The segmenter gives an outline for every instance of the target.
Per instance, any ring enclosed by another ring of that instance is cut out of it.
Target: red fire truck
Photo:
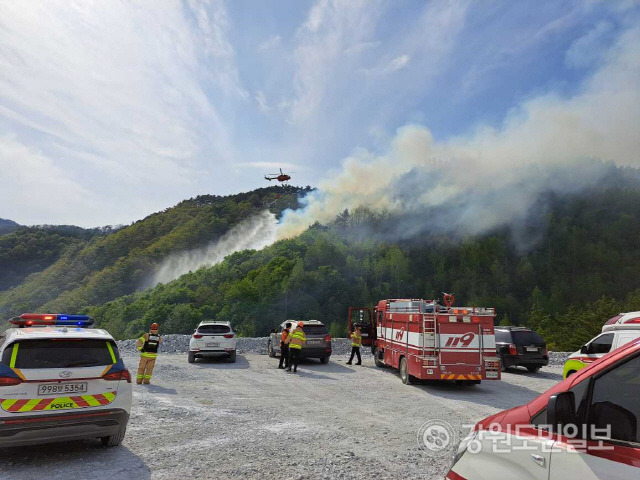
[[[500,361],[496,354],[494,331],[495,308],[441,306],[435,300],[409,299],[388,299],[379,302],[374,312],[375,338],[371,347],[377,367],[386,365],[400,370],[400,375],[403,383],[410,384],[413,378],[423,379],[456,381],[461,384],[478,384],[483,380],[500,380]]]

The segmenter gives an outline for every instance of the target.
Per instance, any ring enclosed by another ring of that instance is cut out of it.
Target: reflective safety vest
[[[287,338],[289,335],[289,330],[286,329],[282,331],[281,336],[281,346],[287,344]]]
[[[156,358],[160,340],[160,336],[149,333],[139,337],[142,342],[142,346],[137,348],[140,349],[142,357],[152,358]]]
[[[295,329],[289,336],[289,348],[297,349],[301,349],[304,342],[306,342],[306,335],[302,329]]]
[[[361,347],[362,343],[362,336],[356,332],[351,333],[352,347]]]

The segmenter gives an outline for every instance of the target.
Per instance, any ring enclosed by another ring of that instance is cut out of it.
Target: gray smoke
[[[243,221],[228,231],[224,236],[205,247],[169,256],[160,267],[154,276],[150,286],[169,282],[185,274],[196,270],[204,266],[210,266],[219,263],[232,253],[248,249],[260,250],[276,240],[277,224],[275,215],[266,210]]]
[[[379,155],[360,149],[343,162],[342,169],[320,183],[318,188],[303,199],[304,208],[284,213],[278,232],[279,239],[294,236],[315,222],[329,223],[343,210],[365,206],[372,210],[407,218],[407,223],[396,229],[399,236],[406,235],[412,229],[419,233],[427,228],[441,233],[478,234],[501,226],[521,223],[542,193],[551,192],[560,194],[574,192],[600,181],[610,165],[640,167],[640,55],[636,52],[640,41],[640,27],[633,27],[622,34],[606,56],[604,64],[586,80],[576,94],[569,98],[549,94],[528,100],[510,113],[499,129],[482,125],[469,135],[436,142],[427,127],[416,125],[409,125],[399,129],[387,152]]]

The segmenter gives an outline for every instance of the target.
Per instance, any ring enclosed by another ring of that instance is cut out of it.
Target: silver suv
[[[197,357],[227,356],[230,362],[236,362],[236,346],[237,340],[235,332],[229,322],[215,321],[203,321],[198,326],[191,337],[189,345],[188,362],[193,364]]]
[[[330,357],[332,352],[331,336],[323,323],[317,320],[305,320],[302,327],[308,341],[303,344],[300,357],[305,358],[319,358],[322,363],[328,363]],[[291,332],[297,327],[298,320],[286,320],[279,325],[277,329],[272,329],[268,343],[268,352],[270,357],[274,357],[281,354],[280,343],[281,335],[287,323],[291,323]]]

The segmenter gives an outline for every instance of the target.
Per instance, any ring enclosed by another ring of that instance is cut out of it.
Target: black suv
[[[531,372],[536,372],[543,366],[548,365],[549,359],[546,344],[540,335],[536,332],[530,329],[522,327],[506,326],[508,327],[496,326],[495,329],[496,351],[501,360],[502,371],[514,366],[524,366]]]

